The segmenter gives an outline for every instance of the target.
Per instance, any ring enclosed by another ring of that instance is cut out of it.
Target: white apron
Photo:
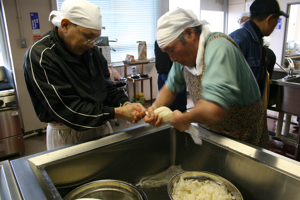
[[[77,131],[61,123],[55,122],[51,122],[53,123],[48,123],[46,134],[47,140],[46,139],[47,146],[47,150],[49,150],[67,145],[73,144],[81,142],[89,141],[100,138],[113,132],[112,128],[109,122],[107,122],[101,126],[96,128],[91,129],[84,131]]]

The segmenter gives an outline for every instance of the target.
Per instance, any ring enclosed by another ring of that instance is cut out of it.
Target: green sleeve
[[[232,44],[231,42],[224,38],[216,38],[207,46],[205,54],[205,65],[206,67],[202,81],[202,98],[206,100],[214,102],[218,104],[224,108],[228,110],[232,104],[239,105],[247,105],[255,102],[259,97],[259,90],[255,79],[252,73],[250,68],[247,63],[239,49]]]

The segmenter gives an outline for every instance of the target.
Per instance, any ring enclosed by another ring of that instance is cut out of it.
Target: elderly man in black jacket
[[[101,34],[102,25],[102,21],[99,7],[85,0],[66,0],[62,5],[61,12],[55,11],[51,12],[49,18],[55,26],[54,28],[43,36],[30,47],[26,52],[23,67],[27,86],[35,111],[41,122],[48,122],[47,131],[47,150],[70,144],[87,141],[99,138],[112,132],[108,119],[122,118],[132,122],[137,122],[136,115],[145,109],[141,104],[130,104],[126,95],[119,92],[112,82],[104,78],[109,74],[107,67],[107,62],[104,57],[97,48],[93,46]]]

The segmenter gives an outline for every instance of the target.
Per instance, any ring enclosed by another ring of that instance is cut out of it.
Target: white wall
[[[201,0],[200,7],[201,10],[207,10],[218,11],[222,11],[223,9],[223,0]]]
[[[240,13],[245,11],[245,0],[229,0],[228,5],[228,34],[234,31],[239,28],[240,28],[238,23],[237,22],[236,18]]]

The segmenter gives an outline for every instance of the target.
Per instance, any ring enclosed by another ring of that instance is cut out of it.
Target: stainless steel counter
[[[222,136],[209,131],[201,127],[196,127],[204,143],[200,146],[195,144],[188,133],[181,133],[172,128],[169,123],[165,123],[161,128],[155,128],[145,124],[122,131],[98,140],[76,145],[45,152],[11,161],[12,167],[22,195],[25,200],[40,199],[61,199],[73,189],[87,182],[103,179],[114,179],[126,181],[133,184],[137,184],[141,178],[162,172],[172,165],[180,165],[185,170],[209,171],[225,178],[234,184],[241,192],[245,200],[267,200],[300,199],[300,163],[267,150],[248,145]],[[166,186],[158,188],[141,189],[147,194],[149,200],[168,199]]]

